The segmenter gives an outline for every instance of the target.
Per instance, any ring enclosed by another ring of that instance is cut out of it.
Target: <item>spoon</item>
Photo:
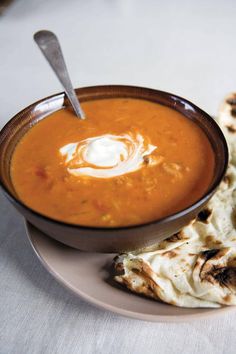
[[[73,108],[76,115],[81,119],[85,119],[85,116],[78,99],[72,85],[68,72],[59,42],[56,36],[53,32],[45,30],[41,30],[34,34],[34,39],[37,44],[45,57],[49,63],[62,85]]]

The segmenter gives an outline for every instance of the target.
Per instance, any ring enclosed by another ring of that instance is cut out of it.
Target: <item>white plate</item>
[[[111,272],[111,264],[115,254],[88,253],[82,252],[66,246],[50,238],[30,224],[26,223],[27,232],[31,245],[42,263],[45,267],[59,282],[79,296],[90,303],[102,308],[124,316],[130,317],[142,320],[158,322],[175,322],[186,321],[218,315],[231,311],[236,307],[224,307],[216,309],[196,309],[180,308],[162,303],[130,293],[112,281]]]

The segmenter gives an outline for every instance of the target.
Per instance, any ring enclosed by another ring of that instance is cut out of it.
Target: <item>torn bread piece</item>
[[[229,146],[230,158],[230,163],[225,177],[216,193],[205,208],[192,223],[185,227],[178,233],[149,249],[120,255],[114,259],[114,266],[117,274],[114,279],[134,292],[174,305],[184,307],[219,307],[223,305],[236,305],[236,94],[232,94],[226,97],[220,109],[218,121],[226,137]]]

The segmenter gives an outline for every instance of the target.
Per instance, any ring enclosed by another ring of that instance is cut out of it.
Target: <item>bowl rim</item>
[[[107,89],[114,89],[141,90],[155,94],[160,94],[172,97],[183,102],[208,119],[212,123],[220,138],[223,145],[224,155],[224,164],[222,172],[211,186],[198,200],[189,206],[177,212],[166,216],[162,218],[153,220],[145,223],[123,226],[108,227],[90,226],[75,224],[55,219],[41,213],[33,209],[17,198],[7,189],[0,178],[0,186],[7,198],[20,207],[24,208],[38,218],[45,220],[52,223],[73,229],[73,228],[94,231],[101,231],[106,232],[126,230],[132,229],[132,230],[149,227],[155,224],[164,224],[178,219],[179,218],[183,217],[199,207],[212,196],[222,180],[228,167],[229,155],[228,146],[224,134],[214,119],[207,113],[190,101],[180,96],[169,92],[140,86],[126,85],[94,85],[92,86],[87,86],[75,89],[77,95],[82,90],[93,90],[98,89],[102,90]],[[65,100],[66,96],[66,92],[59,92],[43,98],[29,105],[17,113],[4,125],[0,131],[0,138],[11,123],[16,119],[23,116],[39,104],[44,102],[52,98],[58,98],[62,95]]]

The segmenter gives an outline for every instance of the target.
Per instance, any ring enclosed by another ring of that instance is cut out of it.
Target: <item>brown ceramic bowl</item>
[[[87,251],[110,252],[116,252],[129,251],[150,246],[158,241],[162,240],[177,232],[197,215],[214,193],[225,173],[228,162],[228,151],[225,139],[220,129],[213,119],[206,113],[187,100],[170,93],[145,88],[126,86],[111,86],[100,86],[81,88],[76,90],[78,96],[81,102],[90,100],[116,97],[135,98],[145,99],[165,105],[178,111],[196,123],[206,134],[213,148],[215,156],[215,170],[214,177],[206,193],[196,202],[187,208],[168,217],[144,224],[135,226],[110,228],[87,227],[61,222],[45,216],[27,207],[24,203],[20,201],[15,192],[12,183],[10,173],[10,167],[12,154],[17,143],[30,128],[39,121],[54,111],[69,105],[64,93],[60,93],[41,100],[29,106],[12,118],[0,132],[0,181],[4,194],[22,215],[35,226],[53,238],[63,243],[76,248]]]

